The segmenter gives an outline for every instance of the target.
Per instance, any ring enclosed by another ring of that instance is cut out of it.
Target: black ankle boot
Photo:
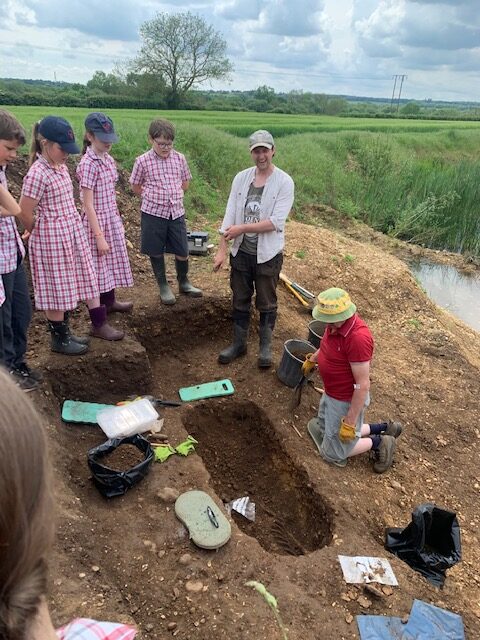
[[[90,341],[88,336],[77,336],[71,333],[69,325],[70,317],[70,311],[69,313],[68,311],[64,313],[64,322],[66,323],[69,335],[71,340],[79,344],[84,345],[89,345],[89,341]]]
[[[88,350],[88,346],[77,342],[72,339],[67,323],[64,321],[52,321],[48,320],[48,327],[51,334],[51,350],[55,352],[67,355],[82,355]]]

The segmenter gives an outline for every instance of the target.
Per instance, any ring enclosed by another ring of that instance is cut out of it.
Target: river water
[[[442,265],[423,260],[410,263],[410,268],[430,298],[439,306],[444,308],[473,328],[480,332],[480,277],[476,275],[466,275],[451,265]]]

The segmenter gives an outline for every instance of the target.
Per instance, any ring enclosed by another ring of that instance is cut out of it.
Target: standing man
[[[249,137],[249,145],[251,156],[255,166],[242,171],[235,176],[220,231],[221,237],[219,247],[214,260],[214,271],[220,269],[227,258],[227,242],[233,240],[230,255],[231,274],[230,281],[233,297],[233,319],[234,325],[233,342],[219,354],[218,362],[226,364],[246,353],[252,295],[256,292],[255,304],[260,314],[260,347],[257,366],[268,369],[272,364],[271,341],[277,314],[277,300],[276,289],[283,261],[284,233],[286,220],[294,201],[294,183],[290,176],[272,163],[275,152],[274,139],[267,130],[258,130]]]
[[[328,324],[317,351],[309,359],[316,362],[326,391],[322,396],[317,417],[309,421],[307,428],[323,459],[327,462],[340,467],[346,466],[348,458],[369,451],[374,453],[374,472],[384,473],[392,464],[396,446],[396,438],[402,433],[402,425],[398,422],[385,422],[373,424],[363,424],[364,409],[370,404],[370,362],[373,355],[374,343],[372,335],[367,325],[356,313],[356,309],[347,292],[339,288],[331,288],[318,295],[312,314],[314,318]]]

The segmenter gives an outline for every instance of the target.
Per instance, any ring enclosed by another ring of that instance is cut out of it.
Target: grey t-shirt
[[[252,183],[249,188],[245,204],[244,213],[244,224],[258,223],[260,220],[261,202],[264,186],[256,187]],[[256,255],[257,251],[258,233],[245,233],[241,244],[239,248],[240,250],[252,255]]]

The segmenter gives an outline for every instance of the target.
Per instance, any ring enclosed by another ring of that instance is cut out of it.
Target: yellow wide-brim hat
[[[348,293],[342,289],[338,288],[330,288],[320,293],[317,297],[317,303],[312,312],[312,315],[314,319],[328,323],[332,323],[344,321],[348,319],[354,315],[356,311],[356,305],[352,302]]]

